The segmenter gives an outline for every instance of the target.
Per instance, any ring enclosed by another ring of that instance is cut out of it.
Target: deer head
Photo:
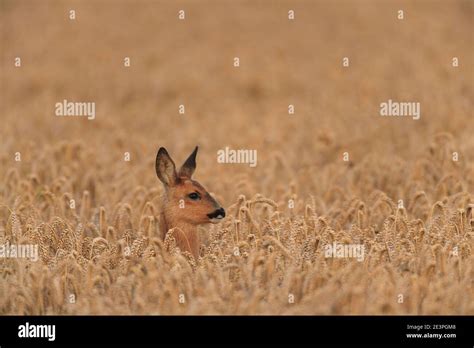
[[[210,223],[217,223],[225,217],[225,210],[221,206],[207,191],[200,183],[191,178],[196,168],[196,157],[198,149],[197,146],[177,172],[175,164],[165,148],[161,147],[157,153],[156,162],[156,173],[160,181],[163,183],[165,190],[162,203],[162,216],[164,224],[165,234],[170,228],[178,227],[183,231],[188,242],[197,238],[197,241],[191,243],[198,243],[196,225]],[[192,246],[190,251],[195,254],[196,246]],[[190,248],[185,246],[185,250]]]

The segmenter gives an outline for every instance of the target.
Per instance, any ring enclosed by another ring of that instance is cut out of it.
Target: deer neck
[[[176,240],[176,244],[180,249],[181,251],[185,251],[189,252],[197,259],[199,255],[199,250],[200,242],[197,227],[196,225],[191,224],[181,221],[175,217],[173,213],[164,206],[161,212],[160,227],[163,237],[167,237],[166,236],[169,230],[174,229],[173,236]]]

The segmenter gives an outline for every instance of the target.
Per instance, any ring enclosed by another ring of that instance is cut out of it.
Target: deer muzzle
[[[225,217],[225,211],[223,207],[220,208],[209,214],[207,214],[208,218],[210,219],[212,223],[217,223]]]

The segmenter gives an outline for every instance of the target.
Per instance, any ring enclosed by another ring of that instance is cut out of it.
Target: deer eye
[[[192,192],[194,193],[190,193],[188,196],[191,200],[195,200],[195,201],[200,199],[200,195],[196,192]]]

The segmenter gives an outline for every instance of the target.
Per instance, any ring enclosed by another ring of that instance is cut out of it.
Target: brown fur
[[[163,237],[172,230],[178,247],[183,251],[189,252],[197,259],[199,255],[200,241],[197,226],[203,224],[211,223],[212,222],[208,215],[221,208],[220,204],[213,198],[201,184],[191,178],[196,166],[195,160],[197,152],[197,146],[196,148],[177,173],[173,161],[165,149],[161,147],[158,152],[156,160],[156,170],[158,178],[162,181],[165,189],[162,199],[160,217],[160,229],[163,233]],[[194,192],[200,195],[200,200],[193,200],[189,198],[189,194]]]

